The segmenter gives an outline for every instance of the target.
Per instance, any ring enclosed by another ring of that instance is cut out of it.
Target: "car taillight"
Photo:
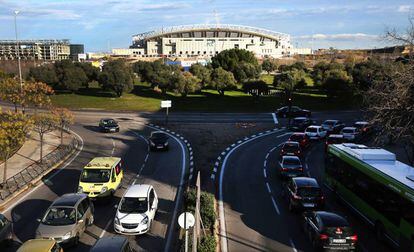
[[[303,198],[295,194],[293,196],[294,199],[299,200]]]
[[[319,199],[321,201],[325,200],[324,199],[324,196],[320,196]]]
[[[297,152],[296,150],[296,154],[299,154],[302,153],[298,150]]]
[[[303,168],[301,166],[298,170],[302,172],[303,172]]]
[[[282,171],[288,171],[288,168],[282,168]]]
[[[349,238],[354,242],[358,241],[358,237],[356,234],[352,236]]]
[[[319,239],[322,240],[327,240],[329,238],[328,235],[324,234],[320,234]]]

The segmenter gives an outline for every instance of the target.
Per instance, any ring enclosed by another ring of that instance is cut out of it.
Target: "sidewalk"
[[[36,162],[40,160],[40,141],[39,134],[35,132],[31,132],[31,134],[29,137],[17,153],[16,153],[10,158],[8,160],[7,179],[17,174],[29,166]],[[60,144],[60,131],[54,131],[48,133],[44,135],[43,156],[44,157],[56,149]],[[3,180],[4,163],[0,163],[0,182],[4,181]],[[71,140],[71,136],[64,132],[64,139],[63,143],[66,144]]]

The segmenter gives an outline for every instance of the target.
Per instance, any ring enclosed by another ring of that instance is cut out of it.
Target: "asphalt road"
[[[86,251],[100,238],[106,236],[114,236],[113,225],[113,219],[116,211],[114,205],[118,202],[129,185],[133,183],[147,183],[153,185],[159,197],[158,211],[149,233],[139,236],[130,236],[129,238],[134,248],[140,251],[168,251],[174,248],[177,235],[174,217],[177,213],[179,205],[175,201],[182,196],[177,194],[178,189],[183,180],[188,164],[187,150],[174,138],[170,139],[170,150],[166,152],[149,152],[146,140],[152,129],[132,119],[120,120],[121,132],[112,134],[108,133],[99,133],[95,117],[88,116],[84,117],[80,116],[77,124],[71,128],[84,140],[83,148],[72,162],[63,165],[43,178],[43,183],[21,196],[4,209],[3,213],[14,222],[15,240],[23,242],[34,237],[38,223],[36,219],[41,217],[49,205],[59,196],[66,193],[76,192],[81,169],[95,156],[118,156],[123,158],[125,163],[124,177],[121,189],[117,191],[111,202],[99,201],[95,202],[95,222],[93,226],[88,227],[86,233],[81,237],[79,246],[65,249],[65,251]],[[16,244],[7,251],[15,251],[18,245]]]
[[[301,229],[301,218],[299,213],[291,213],[288,209],[288,203],[282,195],[282,182],[279,177],[277,170],[279,166],[278,161],[280,146],[290,135],[285,129],[280,131],[260,136],[239,146],[227,155],[223,162],[221,169],[222,176],[219,180],[220,195],[223,202],[221,229],[226,231],[222,233],[222,251],[312,251],[312,245]],[[362,251],[392,251],[389,247],[376,241],[373,229],[340,203],[324,189],[327,196],[326,210],[339,213],[348,219],[358,235]],[[316,177],[322,186],[321,173],[323,168],[324,148],[322,143],[316,143],[308,150],[302,158],[307,164],[305,171],[309,172],[310,176]]]

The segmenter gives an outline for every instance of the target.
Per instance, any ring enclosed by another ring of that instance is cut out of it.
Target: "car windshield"
[[[285,144],[283,147],[284,150],[287,151],[296,151],[298,149],[298,145],[296,144]]]
[[[305,119],[294,119],[293,122],[293,124],[301,124],[305,122]]]
[[[159,140],[167,138],[165,137],[167,136],[163,133],[153,133],[151,136],[152,139],[156,139]]]
[[[111,119],[109,120],[104,120],[103,123],[105,125],[116,125],[116,121]]]
[[[302,135],[292,135],[290,138],[290,140],[295,141],[300,141],[305,137]]]
[[[352,129],[343,129],[342,132],[345,133],[354,133],[354,130]]]
[[[142,197],[138,198],[132,197],[123,197],[121,201],[119,211],[122,213],[145,213],[148,209],[148,203],[146,198]]]
[[[317,197],[321,195],[321,191],[320,188],[314,187],[304,187],[302,188],[298,188],[298,194],[303,197]]]
[[[283,164],[286,165],[298,165],[300,166],[301,164],[299,159],[290,158],[286,158],[283,160]]]
[[[6,218],[2,215],[0,215],[0,230],[4,227],[6,226],[7,222]]]
[[[332,126],[335,125],[336,121],[328,120],[326,121],[324,121],[323,124],[326,125]]]
[[[88,182],[101,183],[108,182],[110,178],[111,169],[84,169],[81,175],[81,182]]]
[[[58,226],[63,225],[70,225],[75,224],[76,220],[76,212],[75,208],[69,207],[53,207],[48,210],[48,211],[42,221],[43,224],[48,225]]]
[[[308,128],[307,127],[306,132],[316,133],[317,132],[317,128],[311,127],[312,128]]]

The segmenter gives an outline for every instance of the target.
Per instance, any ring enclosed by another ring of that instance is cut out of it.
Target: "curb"
[[[76,137],[74,138],[76,142],[74,148],[62,159],[57,163],[47,170],[46,170],[40,175],[36,178],[31,181],[21,188],[13,193],[5,200],[0,204],[0,210],[4,209],[4,207],[18,196],[27,190],[36,186],[38,182],[42,180],[42,178],[53,170],[55,169],[65,162],[75,153],[78,148],[79,144],[79,140]]]

